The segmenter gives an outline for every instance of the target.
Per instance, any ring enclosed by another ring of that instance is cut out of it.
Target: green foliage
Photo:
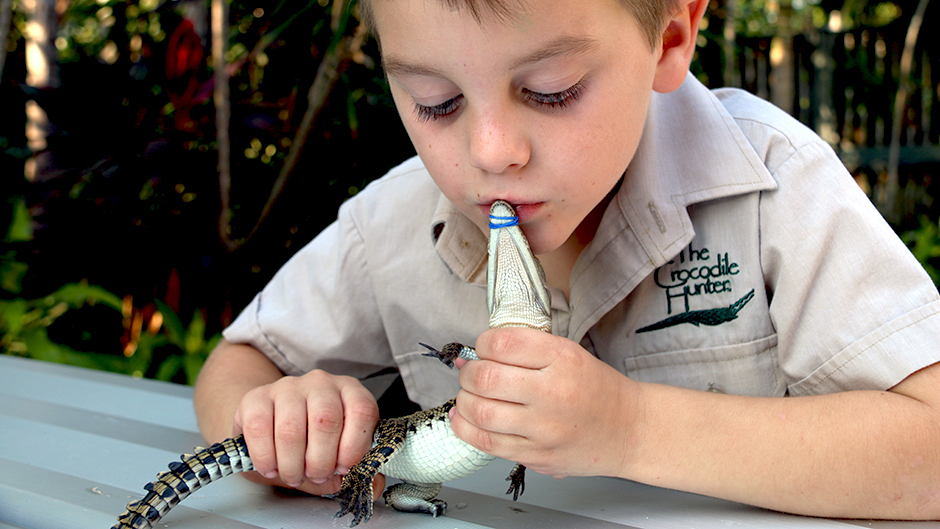
[[[83,282],[65,284],[49,295],[34,299],[19,297],[27,265],[17,260],[15,250],[10,250],[0,256],[0,352],[40,360],[127,374],[139,377],[146,375],[163,381],[182,381],[193,384],[206,358],[221,338],[220,333],[207,338],[205,317],[197,310],[188,326],[184,325],[177,314],[166,305],[156,300],[161,325],[151,325],[160,329],[143,331],[125,351],[123,355],[98,352],[78,351],[69,346],[53,341],[49,335],[49,328],[67,312],[100,305],[112,310],[114,321],[120,321],[128,307],[124,300],[103,288]],[[5,242],[27,241],[32,239],[32,220],[21,201],[16,201],[12,221]],[[83,331],[90,335],[95,329]],[[120,344],[115,340],[115,350]]]
[[[168,357],[160,366],[155,377],[160,380],[172,380],[180,373],[184,374],[188,384],[193,384],[208,355],[215,347],[222,338],[220,334],[216,334],[210,337],[206,337],[206,324],[205,319],[200,311],[195,311],[192,319],[188,327],[184,326],[176,313],[163,302],[155,301],[164,319],[164,331],[163,336],[168,343],[177,347],[183,354]]]
[[[936,285],[940,286],[940,272],[935,265],[939,265],[940,251],[940,226],[925,215],[919,217],[920,225],[918,229],[906,232],[901,237],[911,250],[914,255],[923,266]]]
[[[120,372],[133,372],[138,366],[120,357],[106,354],[78,352],[71,348],[54,342],[48,337],[48,327],[68,311],[100,303],[115,310],[116,317],[120,317],[121,299],[100,287],[81,283],[71,283],[42,298],[28,300],[18,297],[0,300],[0,349],[5,353],[42,360]],[[9,259],[4,259],[5,264],[0,271],[4,286],[17,282],[18,267],[10,265]]]
[[[141,377],[145,375],[163,381],[183,381],[192,385],[208,355],[221,339],[219,334],[207,338],[205,320],[200,312],[196,311],[189,325],[185,326],[177,315],[165,304],[157,302],[164,324],[161,332],[142,332],[134,350],[127,356],[93,352],[77,351],[66,345],[56,343],[49,338],[48,328],[68,311],[98,304],[114,309],[115,321],[121,318],[122,300],[117,296],[99,287],[83,283],[69,283],[46,297],[29,300],[18,297],[0,300],[0,352],[41,360],[121,373]],[[17,268],[5,260],[0,272],[4,285],[16,282]],[[177,350],[162,356],[156,352],[168,345]]]
[[[887,25],[901,16],[903,3],[895,1],[861,0],[845,0],[841,2],[833,2],[829,0],[738,0],[733,5],[733,15],[737,33],[747,36],[773,36],[781,31],[781,22],[788,21],[792,32],[802,32],[812,28],[822,28],[829,25],[833,16],[838,17],[838,27],[843,30],[863,26],[877,27]]]

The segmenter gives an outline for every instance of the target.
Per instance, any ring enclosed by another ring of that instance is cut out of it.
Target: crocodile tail
[[[147,484],[144,488],[148,493],[141,499],[128,504],[124,513],[118,517],[118,522],[111,529],[149,529],[178,503],[205,485],[231,474],[254,470],[243,435],[239,435],[206,448],[196,447],[194,454],[183,454],[180,462],[169,463],[169,470],[159,473],[156,480]]]

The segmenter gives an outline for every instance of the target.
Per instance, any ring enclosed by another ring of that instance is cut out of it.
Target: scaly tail
[[[194,454],[186,454],[181,457],[182,462],[169,463],[168,470],[158,474],[157,479],[143,487],[149,492],[140,500],[130,502],[112,529],[149,529],[178,503],[205,485],[231,474],[254,470],[243,435],[239,435],[206,448],[197,447]]]

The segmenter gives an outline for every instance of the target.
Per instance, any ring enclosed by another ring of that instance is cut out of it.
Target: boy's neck
[[[616,188],[593,209],[563,244],[553,251],[538,256],[546,275],[547,284],[564,292],[565,300],[570,300],[570,281],[571,273],[580,254],[594,238],[602,218],[617,188]]]

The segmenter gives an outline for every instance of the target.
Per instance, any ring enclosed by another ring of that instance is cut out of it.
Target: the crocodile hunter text
[[[690,311],[689,299],[693,296],[727,293],[732,291],[732,277],[740,273],[738,262],[730,262],[728,252],[712,254],[708,248],[694,249],[691,243],[688,248],[684,250],[674,259],[664,266],[656,270],[654,277],[655,283],[665,290],[667,305],[667,314],[672,314],[673,299],[680,298],[684,301],[684,312]]]

